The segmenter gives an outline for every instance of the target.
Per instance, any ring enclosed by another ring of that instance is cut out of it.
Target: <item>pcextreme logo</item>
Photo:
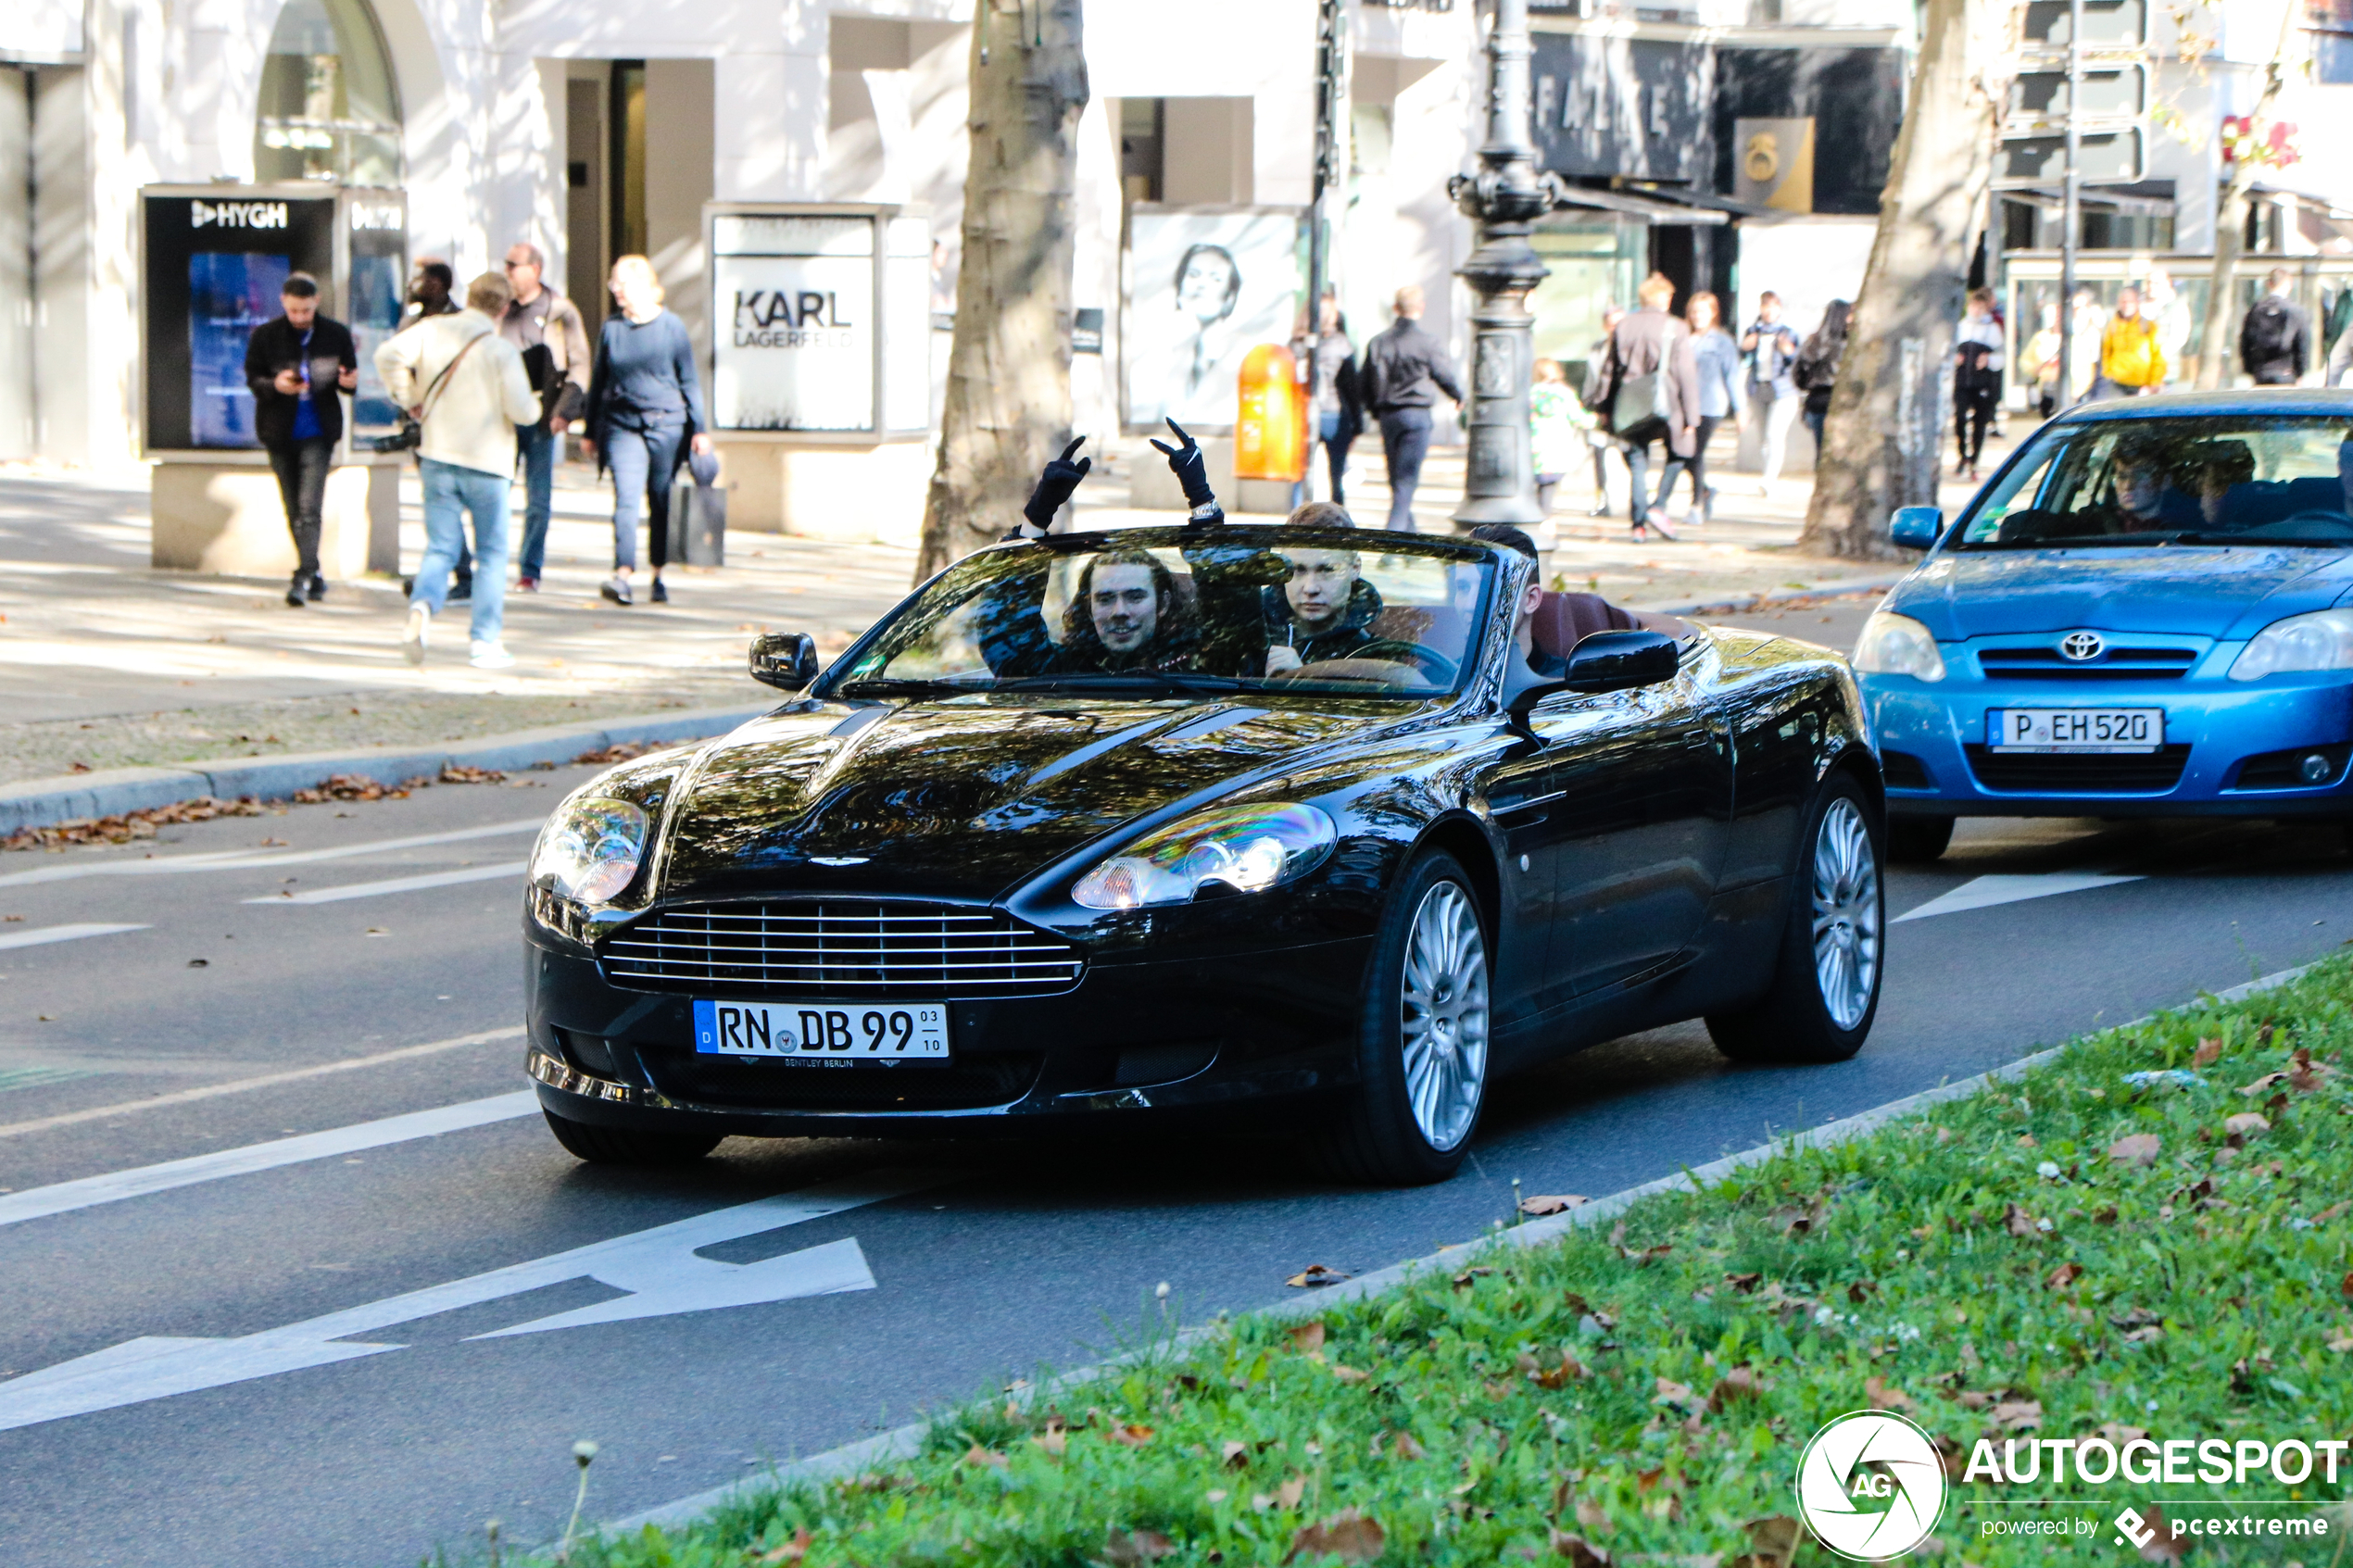
[[[1861,1562],[1881,1562],[1907,1554],[1934,1530],[1945,1503],[1946,1481],[1940,1455],[1925,1430],[1892,1411],[1870,1410],[1839,1415],[1818,1431],[1800,1456],[1795,1489],[1799,1516],[1821,1543],[1838,1555]]]

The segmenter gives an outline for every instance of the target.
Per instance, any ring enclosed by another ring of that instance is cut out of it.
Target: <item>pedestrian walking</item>
[[[1956,334],[1955,361],[1956,477],[1975,482],[1988,427],[1994,415],[2005,361],[2003,327],[1994,315],[1994,296],[1991,288],[1979,288],[1969,295],[1967,313]]]
[[[356,347],[348,328],[319,312],[319,285],[311,274],[296,271],[281,286],[281,315],[257,328],[248,341],[244,372],[256,401],[255,428],[277,481],[297,562],[285,594],[285,602],[295,608],[323,598],[326,591],[319,557],[325,484],[345,423],[340,394],[357,386]]]
[[[1846,345],[1852,313],[1852,302],[1833,298],[1827,307],[1821,322],[1802,346],[1793,372],[1794,383],[1804,395],[1803,420],[1815,443],[1815,461],[1819,465],[1827,413]]]
[[[1541,357],[1534,364],[1530,400],[1531,448],[1539,508],[1548,521],[1552,514],[1555,491],[1570,467],[1587,448],[1587,433],[1594,428],[1594,420],[1569,386],[1564,367],[1555,359]]]
[[[600,590],[604,597],[621,606],[632,606],[640,506],[650,526],[651,601],[669,602],[661,573],[667,563],[671,487],[687,450],[706,456],[711,449],[693,345],[684,322],[663,307],[664,289],[649,260],[642,255],[623,255],[612,266],[609,282],[621,312],[607,319],[600,333],[587,396],[585,442],[614,482],[614,570]]]
[[[1793,375],[1802,345],[1798,334],[1783,319],[1783,303],[1776,293],[1768,290],[1759,295],[1756,318],[1737,342],[1747,361],[1747,406],[1750,417],[1761,420],[1762,458],[1758,493],[1767,495],[1784,465],[1789,433],[1801,410],[1803,395]]]
[[[1314,459],[1312,448],[1320,443],[1327,470],[1331,502],[1343,508],[1346,468],[1352,445],[1363,429],[1363,408],[1359,397],[1357,356],[1335,293],[1327,292],[1319,303],[1315,338],[1311,346],[1302,332],[1290,345],[1308,385],[1307,412],[1311,470]]]
[[[2142,313],[2139,291],[2128,285],[2119,295],[2115,312],[2103,330],[2100,353],[2100,381],[2094,396],[2125,396],[2151,395],[2161,390],[2166,375],[2166,362],[2158,333],[2158,322]]]
[[[425,318],[379,345],[375,358],[379,372],[395,404],[411,410],[422,428],[419,454],[428,543],[412,590],[402,640],[405,658],[420,665],[426,655],[431,621],[447,601],[448,580],[472,523],[472,551],[481,570],[471,605],[471,665],[484,670],[511,667],[502,636],[509,497],[516,459],[516,426],[536,420],[540,405],[516,348],[499,334],[498,324],[512,296],[504,277],[485,272],[469,284],[462,311]]]
[[[1409,284],[1396,292],[1393,324],[1368,343],[1361,384],[1364,403],[1377,418],[1382,436],[1391,497],[1387,527],[1392,531],[1416,532],[1411,507],[1430,440],[1432,406],[1441,391],[1459,407],[1466,399],[1441,345],[1418,326],[1426,304],[1421,288]]]
[[[1699,390],[1697,427],[1691,456],[1672,458],[1665,467],[1653,509],[1671,516],[1670,501],[1677,478],[1687,470],[1691,477],[1692,502],[1682,521],[1694,528],[1711,518],[1717,490],[1707,483],[1705,463],[1708,445],[1725,418],[1738,419],[1745,408],[1745,380],[1739,345],[1720,325],[1720,304],[1713,292],[1695,293],[1686,305],[1685,322],[1691,334]]]
[[[1648,449],[1653,442],[1663,442],[1668,461],[1695,456],[1700,391],[1692,337],[1685,324],[1667,311],[1675,291],[1672,281],[1655,271],[1637,289],[1641,307],[1615,327],[1594,409],[1621,445],[1629,472],[1629,517],[1632,537],[1639,542],[1654,528],[1670,540],[1677,535],[1663,513],[1654,509],[1647,494]]]
[[[2039,307],[2039,327],[2023,350],[2022,370],[2034,380],[2034,405],[2043,419],[2048,420],[2057,412],[2060,346],[2057,303],[2046,302]]]
[[[454,270],[447,262],[431,257],[419,258],[407,288],[404,308],[404,326],[422,319],[459,313],[459,307],[454,300]]]
[[[527,594],[538,591],[552,509],[552,480],[560,436],[585,408],[590,363],[585,323],[576,306],[544,282],[545,256],[536,245],[520,241],[505,256],[504,271],[514,295],[498,325],[502,337],[519,349],[526,373],[539,395],[541,411],[536,421],[518,427],[518,445],[525,478],[526,511],[517,559],[517,589]]]
[[[1605,370],[1612,335],[1628,312],[1615,302],[1604,307],[1601,319],[1602,334],[1588,353],[1582,399],[1589,413],[1592,412]],[[1596,518],[1605,517],[1609,509],[1606,468],[1606,457],[1620,447],[1596,417],[1587,433],[1593,472],[1593,497],[1588,515]]]
[[[2069,383],[2066,389],[2066,406],[2072,407],[2091,399],[2097,375],[2100,346],[2108,317],[2089,288],[2082,288],[2074,295],[2069,317],[2068,334]]]
[[[2266,295],[2248,311],[2242,323],[2239,342],[2240,364],[2258,385],[2294,385],[2305,377],[2311,358],[2309,315],[2289,296],[2296,274],[2284,267],[2275,267],[2268,275]]]

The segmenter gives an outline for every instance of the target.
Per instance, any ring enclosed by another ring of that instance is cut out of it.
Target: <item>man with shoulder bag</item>
[[[507,252],[503,268],[514,295],[498,324],[501,336],[520,351],[527,375],[539,395],[541,413],[536,421],[516,427],[526,487],[526,513],[517,561],[517,591],[535,593],[542,575],[552,508],[552,477],[562,433],[585,410],[591,360],[583,317],[574,304],[543,282],[546,257],[536,245],[520,241]]]
[[[1667,312],[1676,290],[1670,279],[1654,271],[1637,290],[1642,307],[1620,320],[1611,332],[1600,383],[1589,404],[1620,444],[1629,470],[1631,537],[1642,541],[1653,528],[1670,540],[1677,536],[1664,515],[1665,484],[1655,501],[1646,495],[1649,448],[1653,442],[1664,441],[1668,458],[1692,458],[1696,453],[1700,385],[1692,339],[1683,321]]]
[[[479,669],[504,669],[515,663],[502,643],[509,493],[516,459],[516,426],[537,420],[542,408],[516,348],[499,335],[497,324],[512,295],[506,281],[487,272],[470,283],[463,311],[424,319],[378,346],[375,360],[391,398],[416,419],[428,545],[413,586],[402,640],[404,655],[412,665],[423,662],[431,621],[447,601],[449,576],[464,544],[464,518],[471,517],[479,579],[471,604],[471,664]]]

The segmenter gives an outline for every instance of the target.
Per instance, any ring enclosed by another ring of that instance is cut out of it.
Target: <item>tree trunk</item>
[[[1827,418],[1801,549],[1807,553],[1849,558],[1893,558],[1885,533],[1893,508],[1934,502],[1951,383],[1951,354],[1988,184],[2004,70],[1990,42],[2003,19],[1994,0],[1928,0],[1909,105],[1893,156],[1875,239]]]
[[[2254,168],[2243,162],[2235,165],[2218,204],[2213,262],[2200,339],[2202,346],[2196,383],[2197,390],[2217,390],[2224,384],[2231,361],[2228,330],[2233,314],[2233,276],[2244,249],[2244,235],[2248,211],[2247,193],[2254,177]]]
[[[975,8],[969,80],[970,147],[953,337],[937,458],[926,499],[916,581],[1002,535],[1016,521],[1040,468],[1067,441],[1073,414],[1070,384],[1076,128],[1088,98],[1080,0],[980,0]]]

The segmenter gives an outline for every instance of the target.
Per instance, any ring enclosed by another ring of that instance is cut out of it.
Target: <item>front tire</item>
[[[1755,1063],[1819,1063],[1844,1060],[1856,1054],[1869,1033],[1881,991],[1884,938],[1884,898],[1880,846],[1868,799],[1855,780],[1842,771],[1826,781],[1808,816],[1801,860],[1792,874],[1792,893],[1773,982],[1762,999],[1747,1009],[1706,1018],[1710,1036],[1727,1058]]]
[[[1948,847],[1957,823],[1953,817],[1892,816],[1887,824],[1887,859],[1894,864],[1929,863],[1940,858]]]
[[[561,1117],[543,1108],[543,1113],[554,1136],[566,1150],[583,1161],[594,1164],[645,1168],[687,1164],[707,1155],[721,1142],[721,1134],[670,1133],[588,1124]]]
[[[1490,1057],[1489,959],[1486,935],[1469,878],[1451,856],[1435,851],[1415,861],[1392,893],[1368,968],[1365,998],[1358,1027],[1358,1087],[1323,1142],[1326,1163],[1337,1176],[1366,1185],[1412,1185],[1445,1181],[1460,1168],[1483,1106]]]

